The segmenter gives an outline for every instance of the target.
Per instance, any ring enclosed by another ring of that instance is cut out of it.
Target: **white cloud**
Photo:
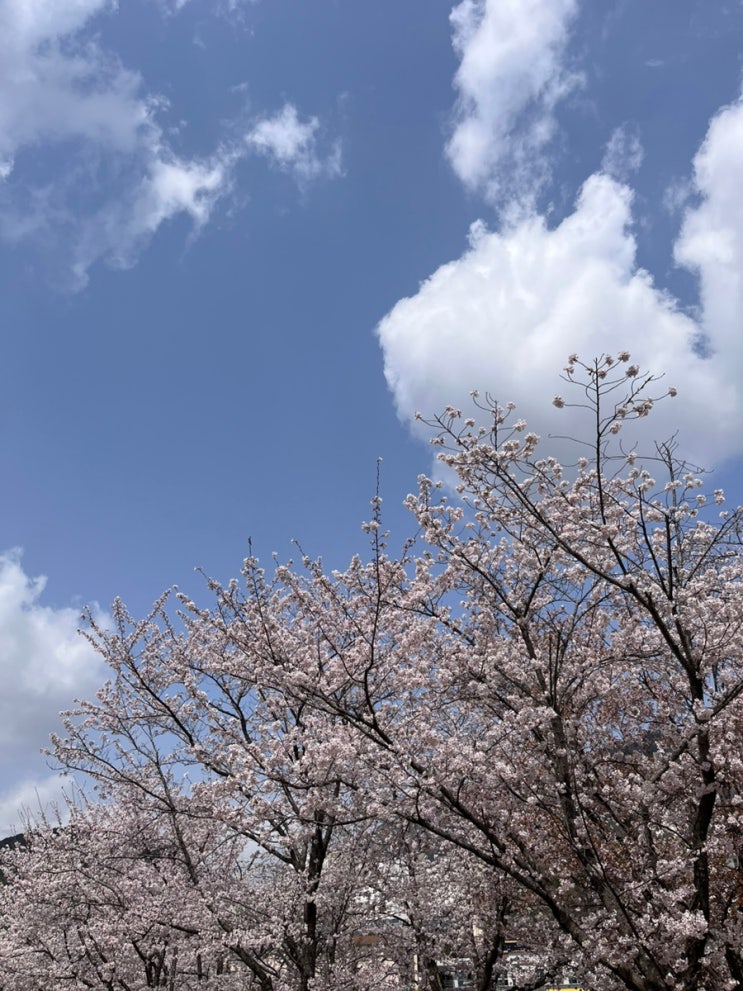
[[[123,66],[115,55],[101,47],[92,32],[98,18],[116,13],[114,0],[34,0],[0,0],[0,219],[0,235],[9,244],[32,240],[54,258],[64,257],[62,282],[74,290],[86,285],[90,268],[99,260],[118,267],[131,265],[162,223],[177,215],[187,215],[197,231],[208,221],[218,201],[233,189],[235,165],[251,151],[268,156],[303,183],[320,175],[337,175],[341,171],[337,148],[323,159],[317,151],[318,118],[302,122],[295,108],[288,104],[276,118],[259,121],[247,140],[222,146],[209,155],[184,159],[174,152],[157,117],[167,107],[164,98],[146,91],[139,73]],[[43,147],[48,154],[35,160],[55,163],[53,175],[35,175],[23,158],[33,147]],[[242,2],[222,4],[226,13],[237,11]],[[171,14],[184,4],[169,4]]]
[[[139,74],[124,67],[89,34],[96,17],[115,12],[115,5],[107,0],[68,0],[63,4],[48,0],[2,0],[0,7],[0,83],[4,96],[0,108],[0,158],[3,163],[4,192],[0,214],[0,232],[9,243],[32,237],[52,249],[63,242],[73,289],[86,284],[88,268],[99,259],[119,265],[134,262],[135,255],[164,220],[185,211],[198,226],[205,222],[214,203],[230,187],[226,157],[213,162],[181,161],[170,151],[155,117],[164,101],[144,91]],[[42,146],[60,156],[61,170],[52,180],[26,178],[21,157],[32,146]],[[97,198],[95,206],[80,209],[79,198],[81,193]],[[98,180],[99,171],[109,179]]]
[[[19,765],[30,759],[47,743],[49,734],[58,724],[58,712],[69,706],[75,696],[93,693],[102,683],[104,666],[88,642],[79,633],[80,611],[70,607],[54,608],[41,604],[40,600],[46,584],[45,577],[30,578],[24,571],[19,550],[0,554],[0,671],[3,689],[0,699],[0,766]]]
[[[72,138],[83,139],[115,148],[119,151],[133,152],[143,141],[151,140],[156,132],[152,119],[152,107],[141,97],[139,76],[123,67],[92,40],[77,37],[95,18],[111,9],[109,0],[68,0],[64,3],[46,0],[29,3],[24,0],[2,0],[0,7],[0,86],[4,95],[0,107],[0,155],[7,162],[22,148],[44,141],[60,142]]]
[[[464,0],[452,10],[453,44],[461,62],[454,81],[458,96],[454,127],[446,152],[456,173],[470,190],[482,192],[493,203],[508,194],[530,197],[546,175],[547,163],[539,156],[555,133],[554,107],[579,81],[577,76],[568,72],[562,64],[571,21],[577,10],[577,0]]]
[[[321,176],[335,177],[341,174],[340,148],[336,143],[326,157],[319,153],[317,140],[320,124],[316,116],[301,122],[296,107],[287,103],[277,115],[260,119],[246,136],[246,141],[253,150],[266,156],[284,171],[291,172],[299,182],[304,183]]]
[[[87,283],[89,267],[101,257],[112,266],[125,268],[134,264],[141,249],[162,224],[178,214],[185,213],[191,219],[195,232],[207,222],[217,201],[229,191],[232,181],[232,168],[237,156],[225,148],[207,161],[185,161],[172,156],[152,161],[148,174],[116,201],[109,201],[95,214],[89,218],[78,240],[72,271],[78,289]]]
[[[602,170],[614,178],[623,182],[628,180],[632,173],[636,172],[642,164],[644,157],[644,152],[639,137],[626,123],[614,130],[606,146],[602,164]]]
[[[75,697],[91,697],[104,681],[106,673],[103,663],[90,645],[78,632],[80,611],[71,607],[53,608],[40,602],[47,579],[26,575],[18,549],[0,554],[0,678],[2,685],[0,696],[0,836],[11,823],[18,823],[17,812],[22,804],[38,808],[38,803],[61,797],[61,780],[47,771],[40,750],[48,745],[50,733],[61,728],[59,713],[71,707]]]
[[[698,274],[700,282],[701,310],[701,328],[715,365],[726,372],[726,377],[740,389],[743,378],[743,334],[741,330],[741,315],[743,311],[743,199],[741,195],[741,177],[743,173],[743,98],[722,109],[712,120],[705,139],[694,160],[693,189],[700,199],[696,206],[687,207],[680,235],[675,247],[675,257],[680,264]],[[715,408],[709,412],[717,419],[716,401]]]
[[[377,327],[385,359],[385,372],[401,418],[407,421],[417,409],[428,415],[438,412],[448,403],[466,405],[470,389],[489,390],[502,402],[514,401],[533,428],[542,434],[585,434],[573,411],[554,411],[550,399],[564,388],[557,377],[569,353],[577,352],[585,359],[626,348],[648,370],[667,373],[664,384],[676,386],[680,396],[660,404],[650,421],[653,436],[663,440],[680,428],[686,452],[703,463],[743,451],[743,399],[739,387],[739,357],[743,339],[733,342],[732,326],[717,312],[707,292],[704,298],[705,326],[716,354],[705,361],[694,347],[700,330],[636,263],[631,211],[632,191],[605,174],[595,174],[586,181],[572,214],[553,230],[536,214],[505,230],[489,234],[481,223],[474,226],[469,250],[461,258],[439,268],[412,298],[401,300]],[[718,218],[711,199],[690,215],[680,244],[685,265],[696,259],[710,282],[728,280],[740,291],[741,256],[739,239],[726,255],[725,275],[711,276],[713,250],[719,236]],[[727,156],[715,147],[715,124],[697,163],[697,183],[704,189],[705,164],[720,166],[731,185],[723,200],[733,196],[735,168],[743,169],[743,155],[730,147],[732,119],[726,119],[724,140]]]
[[[218,156],[210,163],[185,162],[174,159],[167,161],[159,160],[155,162],[149,176],[141,184],[136,204],[138,211],[132,222],[135,230],[153,231],[166,219],[178,212],[183,211],[189,214],[195,223],[201,225],[207,221],[214,200],[224,188],[231,156],[223,154]]]
[[[550,399],[565,387],[558,376],[568,354],[577,352],[586,359],[623,349],[678,390],[678,399],[661,403],[648,423],[653,437],[664,439],[678,430],[687,455],[704,465],[743,454],[743,336],[739,331],[743,304],[743,204],[739,192],[743,163],[743,101],[724,108],[711,120],[707,136],[695,159],[693,182],[676,181],[666,200],[681,217],[681,230],[675,248],[676,262],[699,275],[700,299],[697,316],[688,313],[637,264],[629,177],[642,165],[643,149],[630,124],[616,129],[606,147],[601,172],[587,178],[570,215],[553,228],[535,210],[535,194],[549,174],[548,143],[555,128],[555,105],[578,81],[565,65],[568,33],[578,8],[575,0],[463,0],[452,10],[453,42],[461,61],[455,80],[459,98],[447,155],[461,181],[498,208],[502,224],[492,233],[481,220],[471,227],[469,249],[458,259],[440,267],[411,298],[400,301],[377,327],[388,381],[401,419],[408,421],[417,410],[432,416],[448,404],[467,406],[470,390],[491,391],[501,402],[514,401],[538,433],[578,435],[583,431],[573,411],[555,411]]]

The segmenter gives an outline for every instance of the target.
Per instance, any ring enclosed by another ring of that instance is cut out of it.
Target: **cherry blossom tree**
[[[245,950],[231,922],[235,914],[232,899],[237,886],[243,902],[252,883],[246,880],[247,860],[239,843],[214,821],[198,816],[176,822],[170,817],[155,817],[144,811],[112,804],[72,810],[67,822],[51,827],[47,822],[26,831],[24,844],[3,855],[4,885],[0,890],[3,924],[0,934],[0,980],[2,988],[35,991],[52,987],[93,988],[121,991],[136,988],[226,988],[251,986],[245,975]]]
[[[369,914],[364,897],[382,859],[376,822],[356,799],[356,771],[339,758],[338,732],[344,732],[343,721],[305,703],[292,687],[299,671],[287,665],[278,678],[273,658],[277,649],[311,666],[314,646],[308,639],[309,632],[277,584],[269,588],[256,560],[249,559],[244,570],[249,584],[241,619],[228,614],[224,597],[213,614],[189,603],[180,629],[173,624],[163,597],[144,621],[135,621],[120,602],[114,605],[114,630],[90,624],[89,636],[109,663],[113,675],[94,701],[83,702],[66,720],[67,737],[56,740],[56,754],[62,765],[93,778],[99,800],[169,824],[187,869],[201,857],[188,843],[195,823],[203,823],[243,854],[241,859],[213,882],[222,889],[218,904],[195,875],[191,898],[213,907],[214,917],[206,928],[192,927],[194,938],[206,938],[217,926],[231,967],[244,971],[261,991],[304,991],[318,982],[323,986],[364,990],[379,979],[379,960],[373,972],[359,963],[371,955],[358,936],[366,931]]]
[[[458,849],[467,851],[538,900],[547,914],[535,932],[548,967],[577,966],[593,988],[671,991],[743,987],[741,959],[741,774],[743,603],[742,511],[709,512],[724,499],[719,491],[707,497],[697,473],[677,458],[674,443],[660,444],[644,458],[633,430],[652,411],[657,383],[621,355],[583,364],[573,355],[564,373],[587,416],[591,431],[569,467],[539,452],[540,440],[494,401],[481,404],[485,428],[451,408],[435,422],[441,462],[458,497],[448,498],[445,485],[425,478],[409,504],[421,529],[421,541],[407,558],[414,577],[374,580],[357,565],[339,580],[357,602],[367,584],[377,590],[381,633],[358,657],[345,649],[341,665],[335,656],[308,690],[321,708],[343,716],[356,733],[357,752],[377,799]],[[396,566],[379,556],[372,565],[378,575],[392,574]],[[405,619],[386,622],[396,607]],[[304,593],[317,598],[317,582]]]
[[[585,363],[571,356],[555,411],[574,405],[587,418],[585,438],[560,442],[561,464],[508,406],[475,397],[472,417],[450,408],[432,423],[442,473],[439,481],[423,477],[408,504],[418,531],[397,557],[389,553],[377,497],[367,531],[372,553],[336,573],[307,558],[267,575],[253,556],[245,562],[242,582],[209,583],[214,603],[206,609],[182,598],[177,619],[164,599],[139,623],[118,603],[112,632],[90,623],[89,636],[111,667],[111,682],[68,719],[55,751],[63,767],[92,776],[103,808],[127,810],[118,832],[135,874],[151,875],[153,862],[132,839],[132,822],[166,830],[178,875],[151,898],[158,911],[123,912],[130,895],[94,911],[97,932],[111,933],[115,970],[89,958],[78,987],[105,987],[99,975],[124,974],[141,947],[177,947],[183,980],[282,991],[371,988],[388,979],[439,991],[442,965],[465,961],[479,991],[488,991],[507,970],[522,990],[556,983],[568,969],[595,991],[732,991],[743,987],[743,762],[739,753],[743,729],[743,510],[725,510],[722,492],[706,493],[703,476],[680,459],[674,441],[645,448],[645,426],[662,388],[621,353]],[[29,861],[19,853],[9,888],[29,893],[24,918],[33,919],[33,850]],[[61,834],[83,863],[108,862],[83,829]],[[29,953],[41,928],[7,929],[2,952],[10,960],[14,941]],[[54,940],[81,952],[54,910]],[[229,850],[222,872],[204,851]],[[127,976],[128,987],[152,986]]]

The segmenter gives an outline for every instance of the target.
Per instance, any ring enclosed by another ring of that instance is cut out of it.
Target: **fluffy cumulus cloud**
[[[454,38],[462,59],[456,82],[460,91],[459,122],[447,150],[455,171],[466,184],[490,197],[504,221],[492,231],[480,220],[471,227],[469,247],[461,257],[439,268],[411,298],[401,300],[378,326],[387,380],[402,420],[409,421],[417,410],[430,417],[449,404],[467,407],[473,388],[517,405],[534,430],[543,435],[586,435],[577,410],[553,408],[552,397],[568,388],[558,377],[569,353],[577,353],[585,359],[626,349],[643,368],[665,375],[656,393],[672,385],[679,394],[659,404],[647,427],[658,440],[679,433],[684,452],[699,464],[710,465],[743,454],[743,392],[743,337],[739,329],[743,305],[743,201],[740,196],[740,177],[743,172],[743,99],[716,112],[693,163],[693,175],[677,205],[681,222],[675,245],[676,262],[698,276],[699,306],[690,314],[637,263],[631,177],[642,162],[643,151],[636,133],[628,125],[616,129],[606,148],[602,168],[584,182],[571,213],[552,226],[533,206],[508,213],[514,191],[498,185],[499,170],[516,155],[517,159],[531,150],[538,161],[546,161],[541,136],[549,133],[555,95],[564,92],[568,78],[562,65],[568,27],[576,9],[573,2],[466,0],[453,10]],[[564,442],[553,439],[552,444],[564,456]]]
[[[317,150],[317,119],[303,123],[294,107],[288,107],[274,120],[259,121],[248,140],[226,142],[204,157],[184,158],[176,154],[158,117],[167,106],[165,99],[146,90],[143,79],[97,41],[94,31],[99,18],[116,15],[113,0],[35,0],[0,0],[0,195],[0,235],[10,244],[32,240],[53,255],[65,255],[64,281],[73,289],[85,286],[91,265],[100,260],[116,266],[130,265],[158,228],[175,215],[187,215],[197,229],[207,223],[218,201],[232,190],[236,164],[251,151],[271,154],[276,162],[304,183],[319,176],[337,174],[333,156],[321,160]],[[39,172],[39,163],[45,161],[53,173]],[[164,5],[173,14],[184,4]],[[227,4],[225,11],[235,10],[238,3]],[[46,155],[33,154],[41,146]]]
[[[570,25],[577,11],[577,0],[464,0],[452,10],[453,45],[461,61],[454,81],[458,97],[453,131],[446,150],[453,169],[470,190],[482,192],[494,203],[506,192],[528,197],[538,189],[548,166],[540,155],[555,131],[554,107],[580,80],[563,66]]]
[[[47,771],[39,751],[48,744],[49,734],[59,728],[59,712],[71,706],[74,698],[92,695],[104,681],[104,669],[93,649],[78,632],[81,616],[75,608],[52,608],[39,602],[46,584],[43,577],[29,578],[23,568],[18,550],[0,554],[0,642],[4,646],[0,655],[0,674],[3,688],[0,697],[0,781],[11,779],[15,782],[12,789],[3,791],[0,784],[0,835],[18,827],[18,809],[24,804],[33,809],[59,796],[61,787],[58,777]]]
[[[588,358],[626,348],[643,367],[665,374],[664,384],[678,389],[678,397],[660,404],[652,420],[653,434],[662,438],[680,430],[685,452],[703,464],[743,452],[743,397],[740,391],[743,351],[739,325],[743,291],[743,215],[738,189],[743,163],[743,104],[737,103],[717,114],[693,166],[699,202],[688,207],[676,248],[678,262],[699,272],[702,300],[699,320],[682,313],[673,299],[654,284],[651,274],[637,266],[630,187],[601,172],[586,180],[572,213],[553,229],[535,214],[506,229],[489,233],[482,224],[474,225],[469,250],[459,259],[441,267],[412,298],[401,300],[378,326],[387,379],[403,420],[417,411],[436,413],[447,403],[464,404],[470,389],[488,390],[501,400],[515,402],[539,433],[580,434],[577,412],[552,409],[551,398],[563,388],[557,376],[570,351]]]

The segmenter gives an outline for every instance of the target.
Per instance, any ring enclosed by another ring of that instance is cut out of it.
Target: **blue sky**
[[[199,595],[198,567],[223,580],[237,573],[250,537],[262,558],[292,556],[292,539],[339,567],[360,547],[379,456],[387,522],[400,544],[410,529],[399,503],[432,460],[412,413],[436,411],[478,387],[517,402],[523,415],[546,436],[564,357],[625,349],[680,390],[652,424],[661,437],[680,429],[685,451],[713,467],[738,502],[743,448],[743,199],[743,105],[742,100],[743,4],[710,0],[625,0],[590,5],[587,0],[377,0],[373,5],[341,0],[126,0],[0,0],[0,293],[3,357],[0,367],[0,447],[5,479],[0,527],[0,654],[5,692],[0,707],[0,831],[14,827],[19,802],[51,798],[59,785],[37,753],[73,696],[93,692],[103,673],[75,632],[81,605],[121,596],[138,615],[172,583]]]

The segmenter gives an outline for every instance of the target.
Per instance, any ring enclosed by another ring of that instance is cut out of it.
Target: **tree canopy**
[[[742,988],[743,695],[743,511],[723,508],[723,494],[679,458],[674,440],[646,449],[644,422],[661,396],[660,381],[640,371],[625,352],[586,363],[571,355],[563,376],[571,391],[553,404],[582,406],[587,433],[552,457],[511,408],[475,396],[472,417],[450,408],[432,422],[441,475],[423,478],[407,502],[417,530],[399,556],[389,553],[378,496],[366,525],[371,552],[337,573],[306,557],[268,573],[250,556],[239,582],[209,584],[211,603],[204,607],[180,597],[177,617],[166,595],[141,622],[116,602],[111,630],[90,619],[87,634],[110,666],[111,678],[98,695],[70,714],[54,748],[62,767],[91,777],[98,795],[61,830],[36,829],[25,846],[5,854],[0,986],[26,991],[48,988],[260,988],[264,991],[377,988],[386,981],[437,990],[447,967],[463,969],[483,991],[509,976],[518,988],[554,987],[568,970],[594,991],[705,991]]]

